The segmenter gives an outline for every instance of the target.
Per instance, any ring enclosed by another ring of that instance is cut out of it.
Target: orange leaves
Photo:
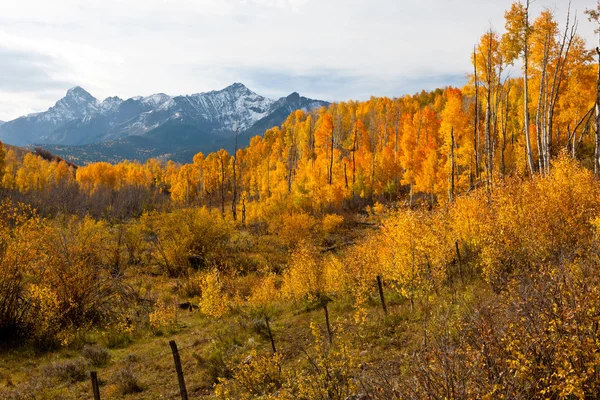
[[[502,37],[502,49],[506,63],[513,63],[520,55],[525,45],[525,33],[529,24],[527,17],[527,8],[520,2],[513,2],[509,11],[505,13],[506,26],[505,24],[506,32]]]

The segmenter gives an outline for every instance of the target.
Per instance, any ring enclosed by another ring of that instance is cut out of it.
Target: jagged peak
[[[289,103],[295,103],[299,101],[300,100],[300,96],[298,92],[293,92],[287,96],[286,99]]]
[[[117,96],[112,96],[104,99],[103,102],[109,102],[122,101],[124,100]]]
[[[245,93],[250,93],[254,94],[255,93],[242,83],[238,82],[236,82],[232,84],[219,91],[215,91],[218,92],[227,92],[240,93],[247,94]]]
[[[69,89],[68,90],[65,97],[83,97],[96,100],[95,99],[91,94],[81,87],[80,86],[76,86]]]
[[[234,83],[225,88],[226,89],[249,89],[242,83],[238,82],[234,82]]]

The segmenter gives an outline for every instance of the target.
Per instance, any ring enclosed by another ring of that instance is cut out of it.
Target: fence
[[[174,362],[176,372],[179,386],[181,399],[184,400],[188,400],[188,396],[183,371],[179,354],[179,350],[177,345],[175,341],[171,340],[169,343]],[[91,371],[90,374],[93,396],[94,400],[101,400],[99,383],[97,371]]]
[[[169,343],[172,354],[180,391],[181,400],[188,400],[188,395],[178,347],[175,341],[171,340]],[[101,400],[97,371],[91,371],[90,376],[94,400]],[[380,275],[376,275],[377,286],[382,308],[386,316],[388,312],[385,300],[383,281]],[[269,319],[265,316],[265,320],[269,335],[273,351],[276,352],[275,342],[274,342],[269,324]],[[329,325],[327,310],[327,303],[325,300],[324,305],[330,342],[332,339],[332,334]],[[164,357],[165,353],[155,356],[157,357]],[[194,345],[183,347],[183,349],[193,347]],[[459,255],[459,263],[460,261],[460,253]]]

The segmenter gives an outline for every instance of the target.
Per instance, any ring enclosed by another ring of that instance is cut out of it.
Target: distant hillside
[[[34,152],[30,149],[28,149],[23,147],[15,146],[3,143],[3,145],[6,151],[12,150],[15,154],[18,160],[23,160],[26,154]]]
[[[192,160],[190,156],[200,151],[209,152],[222,147],[232,150],[235,131],[239,132],[241,144],[246,144],[251,136],[262,133],[267,129],[281,124],[290,113],[298,109],[309,110],[329,105],[328,102],[301,97],[297,92],[274,101],[253,92],[241,83],[235,83],[222,90],[190,95],[172,97],[162,93],[144,97],[135,97],[125,100],[115,97],[110,97],[101,102],[80,87],[71,88],[65,96],[46,112],[28,115],[6,123],[0,126],[0,138],[3,142],[19,146],[40,145],[55,153],[79,163],[98,161],[121,161],[125,159],[135,159],[143,161],[150,157],[169,158],[184,162]]]

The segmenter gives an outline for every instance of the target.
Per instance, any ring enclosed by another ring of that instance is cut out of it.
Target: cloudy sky
[[[330,100],[364,99],[374,95],[396,96],[447,85],[462,85],[470,69],[469,56],[474,44],[490,25],[501,32],[504,24],[503,13],[511,5],[509,0],[135,0],[1,0],[0,5],[0,120],[9,120],[24,114],[47,109],[72,86],[80,85],[99,99],[114,95],[124,98],[161,92],[173,95],[194,93],[223,88],[234,82],[241,82],[260,94],[276,98],[297,91],[308,97]],[[596,0],[572,0],[572,8],[580,16],[579,31],[591,46],[594,41],[593,26],[583,16],[583,9],[594,7]],[[533,5],[534,13],[547,6],[556,11],[562,27],[569,0],[536,0]]]

